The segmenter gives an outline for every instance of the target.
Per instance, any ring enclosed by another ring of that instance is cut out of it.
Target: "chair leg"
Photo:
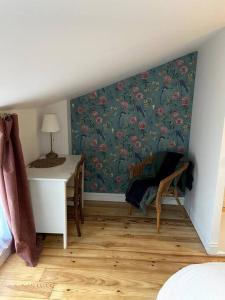
[[[80,238],[81,235],[80,224],[80,220],[79,215],[78,208],[76,205],[74,208],[74,216],[76,225],[77,233]]]
[[[156,223],[157,227],[157,233],[159,233],[160,229],[160,225],[161,209],[161,197],[157,195],[156,200],[156,207],[157,221],[157,225]]]
[[[128,213],[128,215],[132,215],[132,205],[129,204]]]
[[[160,222],[161,210],[161,206],[160,205],[156,207],[157,217],[157,233],[161,232],[160,231]]]
[[[180,199],[179,199],[177,190],[174,191],[176,201],[178,205],[179,205],[183,212],[184,217],[186,218],[187,217],[187,213],[183,205],[181,205]]]
[[[83,208],[82,206],[83,202],[83,198],[82,187],[82,182],[81,185],[80,191],[79,204],[79,209],[81,222],[83,225],[84,223]]]
[[[81,223],[84,224],[84,218],[81,204],[80,203],[79,209],[80,215]]]

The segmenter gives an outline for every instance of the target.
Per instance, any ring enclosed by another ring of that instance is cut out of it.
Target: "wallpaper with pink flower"
[[[85,191],[92,192],[123,193],[126,189],[129,181],[128,176],[130,166],[140,161],[153,153],[166,150],[184,153],[188,151],[189,137],[191,121],[192,104],[197,56],[195,52],[163,65],[104,88],[81,97],[71,100],[71,114],[72,148],[73,154],[86,153],[85,170]]]

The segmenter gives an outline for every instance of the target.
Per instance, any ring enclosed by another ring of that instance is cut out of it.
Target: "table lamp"
[[[53,152],[53,138],[52,134],[59,131],[60,130],[59,125],[56,114],[45,114],[43,118],[41,131],[43,132],[50,133],[50,141],[51,149],[49,153],[47,154],[46,155],[47,158],[55,158],[59,156],[57,154]]]

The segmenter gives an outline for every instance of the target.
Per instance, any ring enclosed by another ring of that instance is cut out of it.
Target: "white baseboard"
[[[224,255],[224,253],[219,253],[221,252],[217,249],[219,249],[218,245],[219,247],[218,243],[210,243],[206,244],[203,244],[204,247],[208,255],[212,255],[215,256],[220,255]]]
[[[162,204],[174,205],[178,205],[177,204],[176,200],[172,197],[164,197],[162,200]],[[185,201],[184,197],[179,197],[179,198],[181,205],[184,205],[184,201]]]
[[[102,201],[122,202],[125,202],[125,194],[106,193],[98,193],[84,192],[84,200]]]
[[[125,202],[125,194],[106,193],[95,193],[85,192],[84,195],[84,200],[103,201],[121,202]],[[164,197],[162,201],[163,204],[168,204],[175,205],[177,204],[176,200],[172,197]],[[183,206],[184,203],[184,197],[180,197],[180,201]]]
[[[217,250],[216,254],[213,255],[219,256],[223,256],[224,258],[225,254],[225,251],[221,250]]]

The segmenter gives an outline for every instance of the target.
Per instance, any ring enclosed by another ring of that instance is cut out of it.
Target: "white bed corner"
[[[225,263],[213,262],[212,263],[208,263],[192,265],[185,267],[170,277],[166,282],[158,293],[157,300],[225,300]]]

